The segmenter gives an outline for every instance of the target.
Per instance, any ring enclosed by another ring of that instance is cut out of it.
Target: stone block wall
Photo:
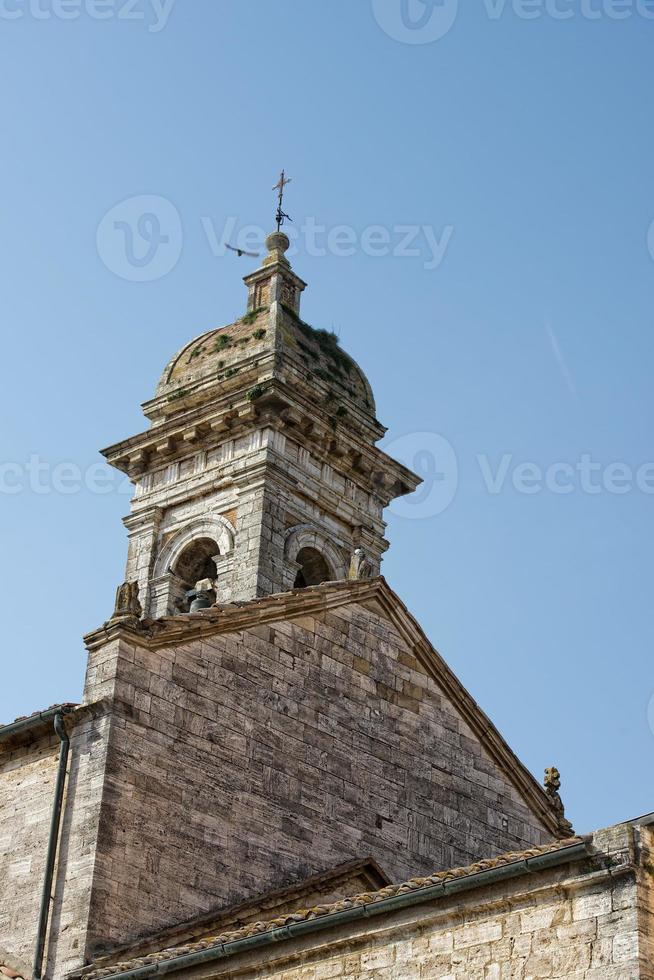
[[[32,744],[14,744],[0,749],[0,946],[26,963],[31,963],[35,940],[54,786],[56,775],[59,741],[53,731]]]
[[[60,744],[55,734],[47,732],[36,740],[25,738],[0,745],[0,945],[7,960],[19,964],[32,964],[33,958]],[[58,978],[84,963],[86,937],[100,806],[105,770],[105,756],[109,718],[89,710],[66,717],[70,740],[68,775],[61,823],[58,862],[55,872],[46,975]]]
[[[105,712],[106,705],[99,704],[93,710],[81,709],[78,718],[70,718],[70,755],[65,805],[63,810],[49,934],[44,976],[59,980],[87,960],[89,914],[99,842],[98,837],[106,775],[107,751],[113,722],[110,714]]]
[[[374,927],[348,953],[336,942],[332,951],[325,947],[318,955],[303,954],[301,964],[285,963],[275,967],[261,962],[254,969],[238,973],[242,980],[283,978],[287,980],[459,980],[641,980],[650,980],[653,974],[639,957],[636,923],[635,885],[615,887],[599,886],[586,893],[558,899],[554,896],[540,899],[527,897],[508,913],[488,907],[425,927],[407,915],[396,934],[376,934]],[[228,974],[220,968],[204,975],[218,978]],[[620,907],[613,908],[614,898]]]
[[[113,704],[90,921],[91,947],[97,950],[290,883],[356,858],[374,857],[395,881],[551,839],[433,681],[424,674],[395,628],[377,612],[351,604],[293,622],[282,621],[169,647],[148,650],[121,640],[91,650],[86,699],[111,698]]]
[[[241,601],[293,588],[296,568],[285,553],[286,533],[292,525],[314,527],[336,560],[329,560],[335,578],[345,578],[352,553],[356,547],[364,547],[374,575],[379,573],[381,557],[386,547],[380,500],[323,460],[322,454],[304,447],[299,441],[273,427],[263,425],[215,446],[198,441],[185,459],[155,467],[139,478],[130,516],[124,520],[130,536],[125,580],[138,582],[142,605],[151,618],[179,612],[175,601],[184,597],[170,581],[169,543],[193,530],[198,538],[216,536],[224,560],[218,567],[218,601]],[[219,537],[219,520],[228,514],[236,531],[229,542]]]
[[[651,903],[652,875],[633,855],[632,828],[624,825],[611,831],[613,846],[619,833],[625,848],[612,851],[609,862],[591,860],[531,874],[383,916],[341,926],[184,971],[185,980],[212,980],[237,975],[243,980],[428,980],[653,980],[654,964],[649,956],[651,919],[643,929],[642,907]],[[600,832],[593,841],[602,851],[608,842]]]
[[[645,975],[649,971],[649,978],[654,977],[654,827],[650,826],[639,829],[636,838],[639,863],[642,870],[640,879],[637,899],[638,907],[639,950]]]

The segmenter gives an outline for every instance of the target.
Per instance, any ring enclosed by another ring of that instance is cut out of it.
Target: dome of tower
[[[290,246],[289,238],[279,230],[268,236],[266,242],[267,254],[259,268],[244,278],[248,291],[248,313],[232,324],[205,333],[187,343],[168,363],[159,382],[156,397],[166,416],[186,405],[187,401],[230,394],[239,387],[251,390],[274,379],[294,387],[299,385],[313,404],[321,404],[329,417],[344,418],[352,406],[369,419],[375,417],[375,403],[369,382],[357,364],[340,346],[338,338],[333,332],[312,327],[300,318],[300,296],[306,285],[293,271],[285,254]]]
[[[190,388],[212,382],[229,387],[238,374],[255,370],[259,364],[264,365],[266,354],[281,353],[282,357],[274,359],[273,377],[283,376],[286,365],[291,363],[304,374],[306,383],[327,386],[326,399],[331,399],[337,407],[343,400],[351,400],[365,414],[375,416],[375,404],[371,387],[361,368],[341,347],[335,333],[314,328],[300,319],[291,308],[282,306],[274,319],[265,307],[244,316],[241,320],[198,336],[181,348],[167,364],[157,387],[157,397],[166,396],[171,401],[182,398]],[[256,377],[256,382],[268,379]]]
[[[265,353],[271,348],[268,310],[262,309],[229,325],[209,331],[195,338],[183,346],[166,365],[157,388],[157,395],[173,395],[187,386],[203,380],[211,379],[219,381],[233,377],[247,361]]]

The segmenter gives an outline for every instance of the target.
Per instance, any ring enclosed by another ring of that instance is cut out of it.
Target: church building
[[[527,770],[380,574],[387,543],[384,510],[393,499],[416,490],[419,478],[376,446],[384,434],[368,379],[331,332],[313,328],[301,318],[302,281],[288,262],[289,239],[280,229],[268,237],[262,265],[246,277],[247,306],[238,321],[194,338],[172,357],[144,410],[149,427],[103,451],[107,460],[133,481],[125,580],[108,621],[86,637],[88,663],[82,703],[57,705],[0,727],[0,977],[57,980],[144,980],[157,977],[311,980],[560,980],[654,980],[654,815],[579,837],[566,819],[554,767],[542,784]]]

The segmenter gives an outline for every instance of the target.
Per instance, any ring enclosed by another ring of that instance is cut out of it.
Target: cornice
[[[232,403],[217,414],[215,405],[206,407],[204,413],[196,413],[193,417],[156,427],[102,452],[111,464],[126,472],[136,481],[140,475],[218,447],[227,440],[237,439],[253,431],[269,428],[283,433],[366,492],[375,494],[384,506],[397,496],[412,492],[421,482],[420,478],[362,436],[357,429],[341,422],[331,426],[298,396],[297,392],[282,381],[269,382],[264,396],[254,402],[244,399],[238,404]]]

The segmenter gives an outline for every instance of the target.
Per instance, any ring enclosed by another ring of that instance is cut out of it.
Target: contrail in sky
[[[545,328],[552,351],[558,364],[567,387],[570,393],[575,400],[579,400],[578,392],[572,375],[558,342],[558,340],[549,321],[545,321]]]

